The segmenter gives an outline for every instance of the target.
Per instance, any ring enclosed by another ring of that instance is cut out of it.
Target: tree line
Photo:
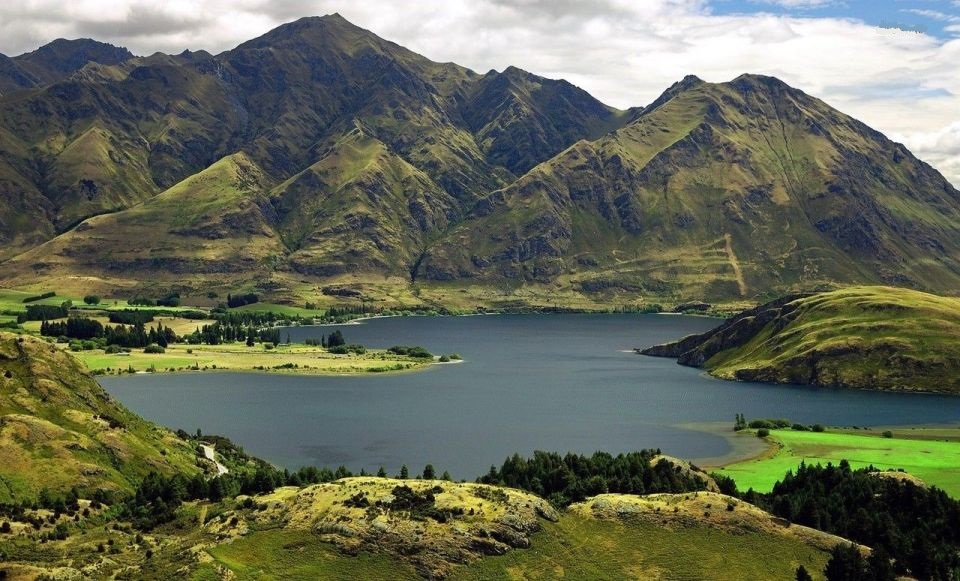
[[[656,455],[660,454],[660,450],[642,450],[614,456],[605,452],[597,452],[590,456],[570,453],[562,456],[554,452],[535,451],[532,458],[525,458],[517,454],[507,458],[499,469],[492,465],[487,474],[479,478],[477,482],[521,489],[542,496],[555,505],[562,507],[599,494],[608,493],[640,494],[689,492],[705,489],[705,480],[682,470],[668,462],[651,462]]]

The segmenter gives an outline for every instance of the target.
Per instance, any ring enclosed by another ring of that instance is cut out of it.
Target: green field
[[[109,354],[100,349],[71,353],[90,370],[98,374],[122,374],[131,371],[149,371],[160,372],[214,370],[251,371],[270,371],[319,375],[415,370],[425,368],[432,363],[432,359],[419,359],[391,354],[381,350],[370,350],[361,355],[340,355],[329,353],[326,349],[299,344],[282,344],[273,349],[267,349],[262,345],[248,347],[242,343],[217,345],[193,345],[177,344],[168,346],[164,354],[147,354],[141,349],[134,349],[131,353]]]
[[[931,434],[925,434],[925,430],[897,430],[892,438],[883,438],[880,430],[856,433],[831,431],[822,433],[787,430],[772,430],[769,439],[781,447],[775,453],[725,466],[720,472],[733,478],[742,492],[750,488],[766,493],[789,470],[795,470],[801,461],[811,464],[837,463],[845,458],[853,468],[873,466],[881,470],[903,470],[929,484],[941,488],[954,497],[960,497],[960,442],[956,441],[958,430],[954,429],[952,439],[947,429],[940,429]]]

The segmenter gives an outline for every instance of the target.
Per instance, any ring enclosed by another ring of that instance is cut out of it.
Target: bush
[[[433,355],[424,348],[419,346],[404,346],[398,345],[387,349],[387,352],[395,354],[416,358],[433,358]]]
[[[882,433],[882,437],[885,438],[893,438],[893,434],[892,431],[887,430]]]
[[[144,349],[144,354],[161,354],[165,353],[165,349],[161,346],[156,344],[149,344]]]
[[[801,424],[797,423],[795,423],[791,428],[792,430],[797,431],[808,431],[809,429],[805,426]]]
[[[825,427],[823,425],[819,424],[814,424],[809,428],[814,432],[823,432],[825,431]]]
[[[770,430],[766,428],[759,428],[756,433],[757,437],[761,438],[765,438],[769,436],[770,434]]]
[[[443,355],[439,357],[439,362],[446,363],[451,361],[450,357],[447,355]]]
[[[85,304],[90,305],[98,305],[101,301],[101,297],[94,295],[88,295],[83,298]]]

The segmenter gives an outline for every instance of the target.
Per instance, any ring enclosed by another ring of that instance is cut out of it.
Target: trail
[[[748,289],[739,263],[732,246],[732,236],[728,233],[724,234],[725,244],[725,249],[730,263],[734,271],[735,278],[737,282],[740,295],[743,297],[747,295]]]
[[[213,447],[209,445],[204,444],[200,444],[200,447],[203,451],[205,458],[211,461],[215,464],[217,471],[217,476],[221,476],[228,473],[228,469],[222,464],[215,459],[215,452]]]

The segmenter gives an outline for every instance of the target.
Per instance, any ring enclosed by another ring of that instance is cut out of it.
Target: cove
[[[678,366],[673,360],[639,356],[629,350],[708,330],[720,321],[701,317],[648,315],[490,315],[463,317],[406,317],[375,319],[356,324],[282,329],[296,342],[340,329],[348,342],[383,348],[398,344],[422,345],[436,354],[459,352],[466,361],[408,374],[325,377],[220,372],[103,377],[99,381],[117,399],[146,418],[171,427],[226,435],[254,455],[291,470],[303,465],[340,465],[374,472],[382,465],[392,475],[405,463],[414,475],[427,463],[470,481],[514,452],[529,455],[535,450],[618,453],[643,448],[660,448],[667,454],[692,459],[721,456],[729,451],[728,441],[714,434],[680,428],[678,424],[732,420],[737,412],[750,417],[784,417],[804,423],[869,426],[960,422],[960,399],[947,396],[888,393],[730,382],[712,379],[695,369]]]

